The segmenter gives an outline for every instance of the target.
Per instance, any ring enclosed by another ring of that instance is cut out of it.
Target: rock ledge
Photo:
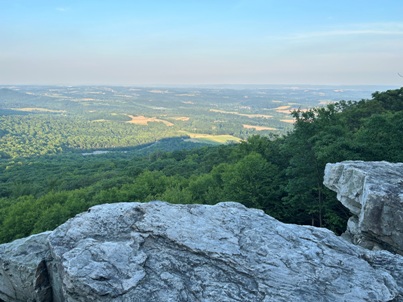
[[[370,249],[385,249],[403,255],[403,163],[375,162],[351,161],[340,162],[342,163],[326,164],[324,183],[327,187],[337,192],[337,199],[352,212],[353,216],[349,219],[346,233],[350,236],[353,243],[357,244]]]
[[[355,301],[403,301],[403,257],[384,251],[370,251],[350,243],[326,229],[286,224],[280,222],[258,210],[248,209],[240,204],[230,202],[213,205],[174,205],[163,202],[144,203],[119,203],[96,206],[68,221],[54,231],[33,236],[0,246],[0,300],[7,301],[154,301]]]

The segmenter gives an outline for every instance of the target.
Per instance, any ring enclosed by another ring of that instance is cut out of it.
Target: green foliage
[[[346,220],[351,214],[336,200],[335,194],[322,186],[325,163],[347,160],[385,160],[393,162],[403,161],[403,126],[402,89],[373,94],[372,99],[355,102],[341,102],[305,111],[298,110],[291,113],[296,120],[294,130],[284,137],[274,137],[252,136],[240,144],[176,151],[178,140],[165,142],[172,147],[172,152],[163,152],[157,149],[152,150],[152,143],[127,152],[115,152],[94,156],[83,156],[79,153],[14,159],[0,157],[0,242],[6,242],[38,232],[53,229],[68,219],[96,204],[135,201],[145,202],[158,199],[176,203],[213,204],[222,201],[238,201],[248,206],[262,209],[274,217],[287,222],[327,227],[338,233],[344,232]],[[83,121],[70,120],[78,123],[74,127],[63,121],[56,122],[50,118],[52,126],[59,124],[67,129],[52,134],[56,140],[59,135],[63,141],[71,134],[70,141],[80,141],[84,144],[102,144],[108,136],[113,140],[110,130],[104,129],[106,134],[98,139]],[[30,142],[30,136],[42,137],[40,132],[48,131],[42,119],[31,118],[38,122],[36,126],[23,125],[22,120],[2,118],[7,126],[0,140],[13,132],[27,133],[21,137],[21,145]],[[35,155],[41,153],[37,147],[33,146]]]
[[[224,195],[226,199],[245,203],[245,206],[257,208],[265,208],[266,204],[266,200],[271,200],[270,186],[273,181],[273,178],[277,175],[276,166],[269,164],[259,153],[250,153],[233,165],[228,166],[222,175]]]
[[[31,234],[34,225],[38,216],[38,209],[35,208],[35,199],[31,196],[24,196],[17,199],[13,203],[5,202],[9,205],[4,209],[4,199],[2,204],[0,221],[2,222],[0,236],[0,242],[7,242],[17,238],[25,237]]]
[[[285,152],[289,155],[289,163],[287,170],[288,182],[286,188],[287,194],[283,199],[284,204],[296,214],[288,217],[284,220],[306,224],[310,222],[315,225],[328,227],[340,233],[345,228],[344,223],[349,214],[344,211],[336,200],[333,193],[323,186],[323,174],[326,163],[347,160],[385,160],[393,162],[402,161],[402,154],[403,144],[401,139],[403,130],[402,89],[373,94],[373,99],[356,102],[341,102],[320,108],[315,108],[304,112],[296,111],[292,113],[296,120],[294,131],[284,139]]]
[[[362,153],[366,154],[364,160],[377,160],[386,158],[390,161],[397,162],[403,162],[402,142],[403,134],[403,110],[395,112],[386,112],[383,114],[375,114],[362,121],[363,125],[357,132],[355,136],[356,141]]]
[[[389,90],[385,92],[376,92],[372,94],[374,102],[379,102],[384,109],[390,111],[398,112],[399,111],[403,111],[403,86],[402,88],[394,90]]]
[[[2,157],[25,157],[35,155],[42,155],[62,153],[67,151],[118,148],[148,144],[162,138],[180,136],[177,131],[160,123],[150,126],[137,125],[114,120],[99,122],[95,122],[79,116],[39,114],[24,116],[16,115],[10,116],[0,116],[0,130],[7,134],[0,136],[0,149],[2,153]]]

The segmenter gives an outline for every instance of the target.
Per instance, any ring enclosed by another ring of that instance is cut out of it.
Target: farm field
[[[317,106],[321,106],[341,100],[359,100],[370,96],[375,88],[371,86],[343,87],[321,86],[303,86],[299,87],[277,86],[245,86],[149,87],[78,86],[0,86],[0,158],[11,158],[55,154],[70,152],[83,152],[101,150],[116,150],[150,144],[165,138],[183,137],[187,147],[189,143],[216,144],[236,143],[255,135],[270,137],[281,136],[292,130],[294,121],[290,113],[295,110],[304,111]]]

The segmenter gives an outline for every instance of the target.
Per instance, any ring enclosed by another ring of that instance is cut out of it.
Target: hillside
[[[347,160],[386,160],[392,162],[403,162],[403,91],[400,89],[374,93],[372,98],[356,101],[342,101],[313,109],[293,111],[292,116],[296,121],[293,131],[276,139],[266,136],[252,136],[239,144],[223,145],[168,152],[155,149],[145,156],[129,152],[114,152],[91,156],[84,156],[80,153],[71,153],[11,159],[3,159],[0,163],[0,243],[54,228],[73,216],[96,204],[116,202],[162,200],[178,203],[214,204],[221,201],[238,201],[249,207],[259,208],[281,221],[326,227],[339,233],[345,230],[345,224],[349,214],[337,201],[334,193],[322,186],[325,163]],[[162,123],[161,127],[170,128]]]

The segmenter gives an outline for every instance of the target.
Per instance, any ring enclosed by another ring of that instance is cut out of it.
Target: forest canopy
[[[36,127],[27,129],[27,135],[19,139],[18,151],[39,155],[32,157],[13,157],[4,146],[0,150],[0,209],[0,242],[6,242],[35,233],[53,229],[68,219],[94,205],[103,203],[163,200],[174,203],[189,203],[212,204],[222,201],[238,201],[249,207],[259,208],[281,221],[329,228],[337,233],[343,232],[350,213],[336,199],[335,194],[322,185],[325,163],[352,160],[403,162],[403,88],[373,93],[372,98],[355,101],[342,101],[306,110],[295,110],[291,113],[295,121],[293,130],[282,136],[269,136],[254,135],[238,144],[211,146],[167,152],[157,151],[143,155],[130,152],[113,152],[95,156],[86,156],[76,153],[41,155],[41,146],[30,145],[30,139],[47,131],[46,122],[40,119],[35,123]],[[97,141],[96,136],[84,129],[82,142],[74,136],[70,137],[72,144],[83,145],[97,143],[101,146],[107,142]],[[24,125],[3,117],[9,127],[2,130],[0,137]],[[53,144],[57,151],[60,133],[54,133],[46,146]],[[68,123],[60,122],[60,128],[73,127]],[[31,117],[21,115],[23,119],[37,119],[36,115]],[[81,125],[79,120],[73,120],[74,125]]]

